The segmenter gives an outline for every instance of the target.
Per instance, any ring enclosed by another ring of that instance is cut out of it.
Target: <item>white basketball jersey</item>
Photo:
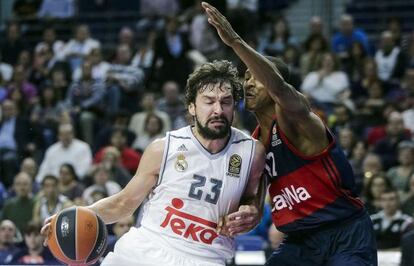
[[[159,241],[188,254],[215,260],[222,260],[230,258],[234,255],[234,246],[233,239],[216,234],[216,228],[220,218],[238,210],[239,202],[247,183],[254,154],[255,142],[251,137],[237,129],[232,128],[230,140],[221,152],[213,154],[206,150],[194,136],[190,126],[168,132],[165,139],[165,148],[158,183],[149,197],[148,202],[143,206],[141,226],[155,233]]]

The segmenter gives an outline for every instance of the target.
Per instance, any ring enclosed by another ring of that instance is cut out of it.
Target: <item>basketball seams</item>
[[[76,261],[80,260],[78,258],[78,218],[79,212],[78,208],[76,208],[75,221],[74,220],[75,224],[75,248],[74,246],[75,250],[75,257]]]
[[[57,232],[57,228],[56,227],[58,219],[60,215],[59,213],[55,218],[54,225],[54,229],[55,229],[53,233],[56,241],[56,245],[60,252],[67,260],[67,261],[71,261],[73,260],[68,257],[66,255],[63,251],[63,249],[62,249],[58,240]],[[67,263],[66,261],[65,263]]]
[[[95,236],[96,235],[94,243],[91,248],[89,253],[85,258],[85,259],[86,264],[88,260],[91,255],[94,251],[95,250],[95,246],[96,246],[99,235],[99,225],[100,227],[97,215],[92,216],[94,217],[96,225],[96,232]]]

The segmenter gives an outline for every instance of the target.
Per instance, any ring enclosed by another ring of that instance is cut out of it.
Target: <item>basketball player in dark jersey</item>
[[[283,62],[275,59],[271,61],[258,53],[245,43],[232,28],[226,18],[215,8],[207,3],[203,3],[210,24],[214,26],[223,42],[232,48],[248,68],[245,77],[245,97],[246,107],[255,113],[259,124],[254,134],[267,148],[266,171],[269,178],[269,193],[272,200],[272,217],[274,223],[279,230],[287,235],[284,241],[268,260],[267,265],[377,265],[376,247],[372,224],[362,202],[353,195],[354,177],[351,167],[342,151],[336,143],[335,138],[317,115],[313,113],[306,98],[289,84],[289,70]]]

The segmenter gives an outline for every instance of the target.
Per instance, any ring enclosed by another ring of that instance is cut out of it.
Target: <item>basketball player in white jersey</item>
[[[142,222],[140,228],[133,228],[116,242],[113,254],[109,253],[101,265],[167,265],[176,266],[185,265],[194,266],[199,265],[207,266],[222,265],[234,255],[234,244],[231,235],[240,231],[243,226],[259,220],[258,215],[250,210],[255,202],[260,202],[256,197],[264,166],[265,152],[261,144],[239,130],[231,127],[236,105],[242,94],[242,86],[234,66],[229,61],[215,61],[201,66],[190,75],[186,87],[186,99],[189,113],[194,117],[194,126],[189,126],[167,133],[166,137],[150,144],[145,151],[135,176],[122,191],[110,197],[101,200],[88,207],[99,215],[105,223],[110,224],[133,213],[144,199],[148,200],[143,206]],[[219,233],[219,223],[224,216],[233,221],[234,227],[228,226],[226,236]],[[48,231],[50,219],[47,219],[42,231],[45,235]]]

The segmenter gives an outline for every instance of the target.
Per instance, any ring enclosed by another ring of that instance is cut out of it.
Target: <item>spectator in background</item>
[[[42,41],[38,43],[35,47],[34,52],[39,52],[43,47],[48,46],[51,50],[54,56],[55,56],[59,55],[61,50],[64,48],[65,44],[63,41],[57,39],[56,34],[55,28],[48,26],[50,27],[46,27],[43,31],[42,37]]]
[[[133,31],[130,27],[126,26],[125,26],[121,28],[118,35],[118,45],[127,45],[130,49],[132,54],[135,54],[136,50],[135,43],[135,35]]]
[[[102,161],[98,164],[92,167],[103,167],[110,172],[112,180],[121,186],[123,189],[131,179],[132,175],[122,164],[121,159],[121,155],[119,151],[116,147],[112,146],[107,146],[103,152],[103,157]]]
[[[117,148],[121,155],[121,164],[132,174],[134,174],[139,164],[141,158],[141,154],[136,151],[128,146],[127,145],[127,136],[125,130],[120,129],[116,129],[112,132],[110,144],[111,145]],[[96,153],[94,159],[94,164],[99,163],[103,160],[104,148]]]
[[[76,4],[75,0],[43,0],[40,9],[37,14],[39,18],[56,18],[63,19],[73,17],[75,14]]]
[[[2,43],[0,49],[2,57],[3,62],[9,64],[13,66],[17,63],[18,57],[21,51],[23,51],[26,47],[22,39],[21,40],[20,25],[16,22],[11,22],[7,27],[7,33],[5,41]]]
[[[92,49],[100,47],[100,42],[92,38],[91,39],[89,28],[86,24],[82,24],[77,26],[74,32],[74,38],[69,41],[65,46],[58,56],[58,58],[63,58],[69,61],[72,71],[81,66],[85,57],[90,53]]]
[[[139,95],[142,89],[144,81],[144,73],[141,69],[131,65],[132,52],[129,46],[124,44],[122,44],[117,47],[116,58],[114,63],[110,67],[107,73],[108,92],[113,101],[110,105],[111,112],[116,112],[121,105],[123,109],[125,109],[131,112],[136,111],[136,103],[139,99]]]
[[[94,129],[99,117],[110,114],[114,105],[117,103],[106,106],[104,100],[106,92],[103,80],[95,80],[92,76],[92,64],[88,61],[84,61],[82,65],[82,76],[79,81],[75,81],[70,85],[66,99],[65,104],[70,111],[76,122],[79,123],[82,139],[90,145],[93,145],[94,137]]]
[[[24,238],[25,248],[19,252],[15,254],[11,263],[11,264],[26,265],[34,265],[32,264],[41,265],[61,265],[54,257],[48,248],[43,246],[44,236],[40,234],[41,224],[32,221],[27,226],[24,231]]]
[[[401,241],[401,262],[400,266],[414,266],[414,255],[413,251],[414,241],[414,230],[413,230],[408,233],[404,235]]]
[[[337,136],[340,130],[344,128],[348,128],[352,129],[352,130],[356,136],[357,137],[359,137],[361,132],[360,127],[355,121],[353,112],[347,105],[342,103],[339,103],[334,106],[332,115],[328,117],[328,121],[329,127],[336,136]]]
[[[265,38],[259,41],[258,48],[257,48],[259,52],[270,56],[281,56],[288,45],[298,46],[298,42],[295,38],[291,36],[290,29],[287,20],[283,17],[278,17],[273,21],[269,38]]]
[[[27,157],[21,162],[20,167],[20,172],[23,172],[27,174],[31,177],[32,183],[32,192],[34,196],[40,189],[40,184],[38,184],[35,180],[37,174],[38,166],[36,161],[31,157]]]
[[[80,183],[75,171],[74,167],[69,163],[65,163],[60,166],[59,172],[59,177],[58,175],[59,183],[59,192],[64,196],[65,196],[76,205],[84,205],[82,196],[84,191],[84,186]]]
[[[367,181],[372,177],[376,175],[382,175],[383,173],[383,168],[382,164],[381,159],[377,154],[373,153],[367,153],[363,159],[362,166],[362,170]]]
[[[338,141],[343,151],[348,159],[351,157],[353,149],[354,146],[356,141],[354,133],[352,129],[348,128],[342,128],[339,132],[338,137]]]
[[[383,210],[375,214],[371,215],[371,217],[377,241],[377,246],[379,250],[383,250],[397,248],[401,247],[401,239],[404,234],[413,229],[413,218],[407,215],[402,213],[400,209],[399,197],[397,191],[393,189],[389,189],[384,191],[381,195],[381,205]]]
[[[3,57],[2,59],[1,50],[0,52],[0,74],[2,78],[2,83],[4,82],[5,83],[9,82],[11,80],[13,73],[13,69],[12,65],[9,64],[2,61]],[[0,84],[0,85],[4,85],[4,84]]]
[[[180,5],[179,4],[177,0],[141,0],[139,9],[140,11],[140,15],[144,17],[169,17],[174,16],[178,13]]]
[[[347,100],[350,95],[348,78],[344,72],[339,70],[337,61],[335,55],[326,52],[323,56],[321,64],[317,71],[311,72],[305,77],[301,87],[301,91],[316,102],[316,104],[321,105],[325,112],[329,114],[332,112],[334,104],[338,102],[343,102]]]
[[[147,35],[145,41],[138,43],[137,51],[136,52],[132,59],[131,64],[134,67],[142,69],[144,71],[146,82],[147,83],[151,68],[154,56],[154,44],[156,36],[156,31],[150,31]]]
[[[163,92],[163,97],[157,101],[157,109],[166,113],[169,115],[171,124],[171,129],[176,129],[186,125],[185,115],[187,111],[183,103],[182,97],[180,93],[179,84],[173,81],[168,81],[163,84],[162,90]]]
[[[179,32],[179,22],[177,17],[169,17],[167,19],[164,32],[158,36],[155,41],[154,52],[154,56],[152,64],[150,78],[159,80],[161,84],[170,80],[177,82],[181,87],[185,86],[188,74],[192,71],[193,65],[192,61],[188,57],[188,53],[191,48],[187,35],[183,33]]]
[[[366,128],[374,127],[383,125],[384,123],[383,113],[387,103],[384,96],[384,89],[382,81],[377,81],[369,84],[365,89],[366,96],[361,96],[358,100],[354,101],[357,108],[356,120],[357,118],[358,124],[362,124]]]
[[[141,105],[142,111],[134,114],[131,118],[128,128],[135,133],[136,137],[138,137],[144,134],[145,128],[145,120],[149,114],[154,114],[162,120],[163,126],[162,130],[163,134],[166,132],[171,130],[171,122],[168,113],[161,111],[156,108],[155,94],[146,92],[142,97],[141,101]]]
[[[383,164],[384,169],[387,170],[391,167],[396,165],[398,157],[397,154],[397,148],[400,142],[404,140],[409,140],[410,136],[405,129],[402,118],[401,113],[397,112],[393,112],[389,115],[387,123],[385,127],[385,136],[376,143],[374,147],[373,151],[380,156]]]
[[[346,72],[349,78],[352,85],[357,84],[361,81],[363,75],[364,67],[364,63],[367,58],[369,58],[361,42],[353,42],[350,49],[348,58],[343,60],[342,65],[343,70]]]
[[[402,88],[406,96],[406,100],[405,101],[406,107],[402,114],[403,119],[405,128],[409,129],[411,132],[413,137],[414,135],[414,67],[406,68],[404,81],[402,85]]]
[[[127,146],[131,146],[136,137],[136,135],[132,129],[128,129],[128,125],[130,118],[129,111],[121,110],[113,114],[108,122],[104,127],[100,129],[95,138],[93,150],[94,154],[102,148],[110,144],[111,136],[114,130],[120,129],[125,131],[127,135]]]
[[[15,0],[13,4],[13,12],[16,17],[21,18],[34,18],[42,2],[42,0]]]
[[[54,90],[56,94],[59,101],[64,101],[68,91],[69,85],[69,79],[70,75],[67,75],[66,71],[62,68],[55,68],[57,69],[53,69],[50,73],[53,90]]]
[[[103,60],[101,48],[93,48],[90,53],[87,57],[87,59],[90,63],[92,66],[91,72],[92,71],[91,75],[94,80],[102,81],[106,81],[107,77],[107,73],[109,70],[111,66],[111,64]],[[75,82],[81,79],[83,74],[82,72],[82,68],[77,68],[73,73],[72,78]]]
[[[56,142],[57,138],[57,129],[63,113],[66,111],[66,107],[64,106],[63,102],[59,101],[55,91],[51,85],[53,85],[48,82],[42,86],[39,102],[36,103],[31,113],[30,120],[36,131],[41,140],[41,147],[42,151],[46,150],[49,146]]]
[[[192,18],[189,27],[189,40],[193,48],[200,52],[205,56],[209,58],[214,57],[219,51],[221,44],[218,40],[216,34],[208,23],[207,18],[201,7],[200,1],[197,1],[197,3],[194,7],[196,14]]]
[[[71,163],[75,168],[77,176],[82,180],[85,175],[92,162],[92,157],[91,150],[88,144],[80,140],[75,138],[73,126],[70,124],[61,124],[58,129],[58,137],[59,141],[49,147],[46,151],[45,156],[40,167],[39,172],[36,178],[37,182],[41,183],[43,177],[50,174],[55,176],[59,175],[60,166],[65,163]]]
[[[138,135],[135,140],[132,146],[135,149],[141,152],[143,152],[148,145],[156,139],[161,138],[165,135],[163,132],[163,123],[162,119],[155,114],[151,113],[146,116],[144,130],[141,135]]]
[[[10,83],[8,87],[8,94],[10,99],[14,99],[16,93],[20,93],[23,99],[21,99],[27,107],[19,111],[28,110],[38,101],[38,89],[31,83],[28,80],[27,74],[23,65],[16,65],[14,68],[12,81]]]
[[[353,100],[358,100],[362,98],[367,96],[367,88],[372,84],[377,82],[381,82],[379,76],[378,77],[377,65],[374,59],[367,57],[363,62],[362,70],[360,79],[357,81],[354,80],[351,84],[352,93],[351,96]]]
[[[382,203],[381,196],[384,192],[385,191],[391,188],[392,188],[392,186],[390,182],[385,176],[381,175],[375,175],[366,179],[369,181],[366,183],[364,196],[365,206],[369,214],[373,214],[378,212],[383,208]]]
[[[47,218],[59,212],[60,211],[73,205],[73,204],[67,197],[60,193],[59,188],[58,190],[59,181],[57,177],[52,175],[46,175],[43,179],[41,185],[41,191],[37,198],[33,208],[33,221],[40,224]]]
[[[413,217],[414,217],[414,173],[412,173],[409,179],[409,191],[407,197],[407,198],[403,203],[401,208],[403,212],[404,213]]]
[[[322,18],[319,16],[312,16],[309,21],[309,35],[320,34],[318,35],[323,35],[323,27]]]
[[[340,18],[339,28],[339,32],[334,35],[332,39],[332,51],[339,57],[341,61],[350,57],[349,52],[354,42],[360,42],[364,48],[365,51],[368,55],[370,50],[369,43],[367,35],[360,29],[355,28],[353,19],[351,15],[347,14],[343,14]]]
[[[360,140],[355,143],[355,144],[352,150],[352,153],[350,159],[349,157],[349,161],[352,167],[355,177],[355,191],[354,191],[356,195],[361,195],[362,192],[364,187],[364,180],[363,161],[367,153],[367,146],[365,142],[361,140]]]
[[[110,179],[112,179],[110,171],[106,169],[103,165],[101,165],[93,169],[92,175],[93,179],[93,184],[85,189],[83,196],[84,201],[88,205],[92,204],[97,199],[92,195],[97,191],[103,191],[108,197],[115,194],[122,190],[121,189],[120,185],[115,182]]]
[[[409,180],[412,174],[414,174],[414,143],[411,141],[402,141],[397,145],[398,153],[398,164],[395,166],[390,168],[387,172],[387,177],[391,182],[394,188],[395,188],[402,194],[406,194],[409,190]]]
[[[15,224],[10,220],[1,220],[0,225],[0,264],[4,265],[5,264],[10,264],[13,258],[20,250],[15,244],[15,239],[17,232],[17,230]]]
[[[394,80],[398,81],[403,77],[406,64],[406,57],[402,51],[400,47],[396,46],[394,40],[392,33],[389,31],[384,31],[381,35],[380,49],[378,49],[375,55],[375,60],[377,64],[378,68],[378,75],[382,81],[386,82],[390,82]]]
[[[19,163],[23,158],[31,143],[30,141],[33,137],[33,133],[27,120],[18,114],[17,108],[14,102],[10,100],[5,100],[2,104],[2,117],[0,121],[0,175],[5,186],[7,187],[11,185],[13,181],[12,180],[18,169]]]
[[[328,43],[326,39],[323,35],[319,34],[313,34],[306,39],[304,43],[304,51],[301,56],[300,60],[300,64],[301,74],[304,78],[309,72],[317,71],[322,61],[323,56],[328,50]]]
[[[0,105],[6,98],[7,100],[7,90],[6,83],[3,78],[1,71],[0,72]],[[0,114],[1,116],[1,112]]]
[[[4,207],[2,215],[1,220],[7,219],[12,221],[16,225],[20,232],[24,232],[23,231],[27,224],[33,217],[33,212],[34,200],[31,192],[32,190],[32,181],[29,175],[20,171],[15,177],[13,185],[13,188],[16,194],[16,196],[7,200]]]
[[[29,82],[33,83],[37,87],[39,87],[49,79],[49,74],[51,70],[55,63],[53,57],[53,53],[51,50],[50,46],[45,44],[38,49],[34,52],[33,61],[32,65],[29,71]]]

